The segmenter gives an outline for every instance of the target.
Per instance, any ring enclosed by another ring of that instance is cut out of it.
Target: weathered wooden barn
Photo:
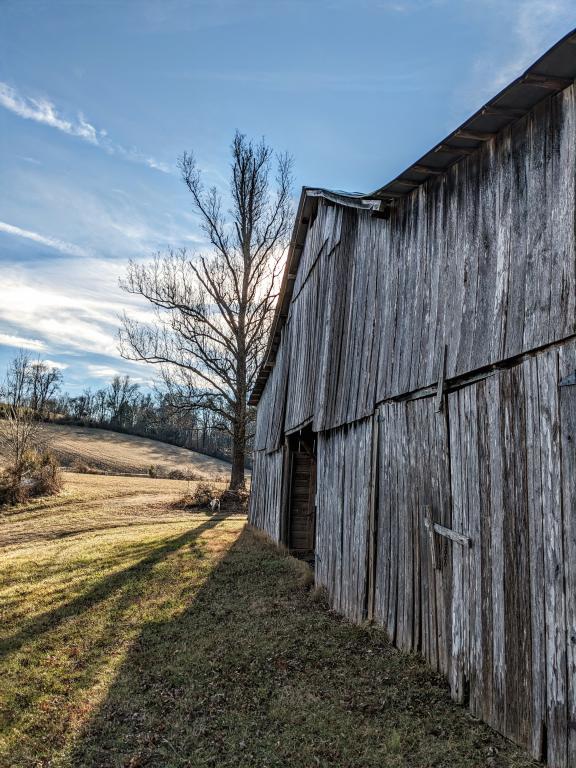
[[[572,32],[464,124],[393,181],[369,196],[303,189],[267,355],[250,400],[258,406],[250,521],[315,564],[316,583],[327,587],[333,606],[354,621],[370,619],[383,626],[398,648],[419,652],[449,679],[452,693],[478,716],[556,768],[576,767],[576,90],[576,34]]]

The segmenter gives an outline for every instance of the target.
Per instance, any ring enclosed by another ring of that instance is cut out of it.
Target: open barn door
[[[309,427],[296,434],[289,437],[289,490],[286,532],[286,544],[293,554],[313,563],[315,552],[316,502],[316,442],[315,435]]]

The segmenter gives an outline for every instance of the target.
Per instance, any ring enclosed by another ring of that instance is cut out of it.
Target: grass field
[[[179,470],[188,474],[190,471],[207,477],[230,476],[230,463],[192,451],[155,440],[98,429],[63,425],[43,424],[39,440],[52,450],[65,466],[70,466],[77,460],[101,471],[113,473],[146,473],[151,465],[158,467],[162,475],[166,475],[172,470]]]
[[[352,626],[329,612],[321,596],[311,590],[307,567],[243,529],[244,518],[185,513],[173,505],[187,484],[177,481],[68,474],[63,494],[49,501],[37,501],[0,518],[0,764],[1,768],[181,768],[185,766],[310,767],[527,768],[531,763],[523,754],[451,702],[444,682],[414,657],[396,652],[377,629]]]

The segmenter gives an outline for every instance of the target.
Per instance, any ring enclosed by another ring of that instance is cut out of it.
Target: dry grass
[[[40,441],[52,450],[64,466],[73,466],[74,462],[84,464],[87,468],[112,473],[147,473],[151,466],[157,467],[159,475],[166,476],[177,469],[187,475],[191,473],[207,478],[227,478],[230,473],[230,463],[182,448],[146,438],[116,433],[111,431],[74,426],[46,424],[42,427]]]
[[[308,568],[248,529],[242,532],[244,518],[192,514],[173,507],[186,482],[153,479],[69,475],[62,496],[15,510],[0,523],[0,765],[7,768],[191,768],[197,766],[257,768],[303,768],[337,766],[351,768],[527,768],[532,764],[522,753],[451,702],[445,683],[418,659],[395,651],[378,629],[353,626],[327,611],[322,592],[311,590]]]

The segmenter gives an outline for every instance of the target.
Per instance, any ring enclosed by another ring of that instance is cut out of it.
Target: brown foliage
[[[0,506],[8,506],[24,502],[33,497],[54,495],[61,490],[62,482],[60,467],[54,455],[49,451],[38,452],[34,450],[28,450],[22,454],[20,461],[9,466],[3,472],[0,476]]]

